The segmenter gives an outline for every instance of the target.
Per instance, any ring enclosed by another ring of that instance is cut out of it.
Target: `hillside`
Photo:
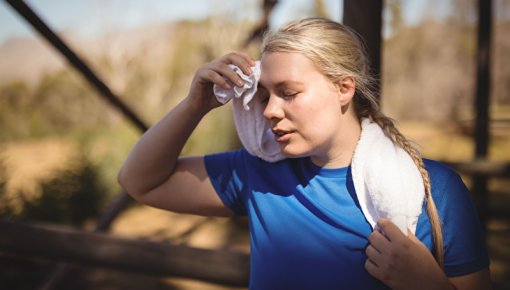
[[[0,62],[2,65],[0,71],[0,84],[17,80],[22,80],[32,85],[36,84],[40,79],[42,75],[50,71],[62,68],[63,64],[62,60],[54,53],[49,49],[47,45],[39,39],[33,38],[16,38],[5,41],[0,47]]]

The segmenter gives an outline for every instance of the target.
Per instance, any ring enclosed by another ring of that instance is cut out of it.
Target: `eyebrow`
[[[278,88],[288,85],[298,85],[303,86],[304,84],[303,82],[297,81],[283,81],[276,83],[275,87]],[[258,87],[258,88],[262,88],[267,90],[267,89],[259,80]]]

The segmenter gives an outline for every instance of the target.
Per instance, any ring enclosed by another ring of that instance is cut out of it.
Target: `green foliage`
[[[63,170],[53,178],[40,184],[42,191],[41,197],[31,200],[25,199],[21,213],[15,214],[8,208],[2,208],[0,211],[0,216],[9,216],[24,220],[50,222],[67,224],[71,224],[77,226],[81,225],[88,219],[95,218],[99,211],[104,205],[106,198],[104,186],[98,173],[98,169],[84,159],[80,159],[76,168]],[[21,197],[30,195],[18,194]],[[0,182],[0,189],[4,185]]]
[[[106,109],[92,89],[65,69],[51,74],[46,75],[34,89],[29,89],[25,82],[14,82],[0,86],[0,138],[0,142],[14,139],[35,138],[56,134],[63,134],[73,129],[92,127],[105,121]]]
[[[98,128],[94,128],[87,130],[75,130],[66,137],[69,141],[77,144],[80,152],[90,160],[89,162],[94,165],[98,175],[101,176],[102,183],[105,187],[104,195],[110,199],[120,192],[120,188],[117,179],[117,174],[134,144],[141,135],[139,131],[134,128],[127,122],[123,122],[115,125],[105,125]]]
[[[19,120],[19,115],[26,115],[29,111],[29,106],[31,93],[25,82],[18,81],[16,82],[9,83],[0,87],[0,141],[2,141],[14,137],[13,135],[20,136],[27,136],[29,133],[25,122]]]
[[[96,92],[80,78],[69,72],[64,70],[43,78],[34,94],[34,103],[38,108],[42,117],[46,120],[48,126],[47,131],[54,130],[59,133],[63,133],[72,128],[83,128],[96,126],[105,120],[105,106],[100,100]]]
[[[0,160],[0,202],[5,203],[5,199],[6,181],[7,183],[6,176],[6,168],[2,160]],[[0,205],[0,217],[3,216],[7,216],[11,215],[11,211],[6,207]]]
[[[198,66],[206,61],[210,61],[213,57],[207,49],[204,42],[204,38],[201,34],[208,26],[207,20],[200,22],[196,22],[182,21],[178,23],[178,27],[173,45],[173,49],[169,55],[166,73],[169,82],[174,85],[173,91],[178,91],[182,88],[180,86],[183,79],[193,73]]]

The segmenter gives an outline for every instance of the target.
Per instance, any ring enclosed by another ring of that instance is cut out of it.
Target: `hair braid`
[[[432,229],[434,253],[435,259],[442,269],[444,265],[444,253],[442,227],[436,206],[432,197],[430,179],[428,172],[425,168],[423,161],[419,152],[411,143],[396,127],[393,119],[383,114],[376,96],[373,85],[374,81],[370,75],[366,73],[364,78],[358,81],[356,89],[356,96],[354,102],[355,110],[359,119],[368,118],[377,123],[391,140],[395,144],[399,146],[408,153],[416,165],[422,177],[425,190],[426,204],[426,209]]]
[[[442,269],[444,265],[444,254],[442,228],[441,223],[435,203],[432,197],[430,179],[428,172],[425,168],[423,161],[419,152],[411,143],[408,139],[404,137],[396,127],[393,119],[386,116],[379,110],[374,110],[369,114],[370,119],[379,125],[388,137],[396,144],[406,151],[410,156],[418,168],[422,178],[425,189],[426,203],[426,209],[432,229],[434,250],[434,255],[437,262]]]

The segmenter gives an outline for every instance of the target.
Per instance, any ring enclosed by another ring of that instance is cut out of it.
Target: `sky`
[[[249,19],[255,21],[260,18],[260,0],[188,0],[184,1],[176,0],[150,0],[144,1],[126,0],[24,0],[52,28],[57,31],[72,31],[85,36],[92,36],[113,30],[126,29],[152,23],[186,19],[196,20],[205,18],[212,14],[226,15],[240,19]],[[34,34],[33,29],[3,0],[0,4],[0,44],[12,37],[28,37]],[[293,19],[306,15],[306,11],[313,7],[313,0],[281,0],[272,13],[270,21],[271,26],[277,27]],[[428,4],[426,0],[405,0],[403,4],[404,20],[407,24],[414,25],[419,23],[423,17],[423,12]],[[324,0],[331,18],[337,21],[341,21],[342,15],[343,0]],[[449,9],[448,1],[435,1],[442,4],[438,11],[443,14],[447,14]]]
[[[146,24],[168,21],[187,19],[196,20],[205,18],[212,14],[224,14],[241,19],[248,19],[256,21],[260,17],[259,0],[189,0],[185,1],[173,0],[149,0],[145,1],[127,0],[74,0],[70,1],[60,0],[29,0],[25,2],[52,28],[56,30],[70,30],[85,35],[96,35],[107,30],[127,29]],[[17,16],[16,11],[3,1],[0,4],[0,43],[4,42],[7,38],[28,36],[33,34],[32,28]],[[271,23],[275,25],[280,25],[292,19],[313,6],[313,1],[307,0],[281,0],[272,16]],[[333,19],[340,20],[342,4],[340,0],[326,0],[325,2]]]

